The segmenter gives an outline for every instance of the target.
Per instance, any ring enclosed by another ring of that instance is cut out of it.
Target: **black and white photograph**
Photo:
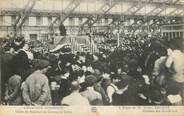
[[[0,106],[95,106],[184,106],[184,0],[0,0]]]

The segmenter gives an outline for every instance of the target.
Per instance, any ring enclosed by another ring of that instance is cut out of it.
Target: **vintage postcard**
[[[103,115],[108,116],[120,116],[124,115],[133,116],[184,116],[184,32],[184,0],[0,0],[0,115],[3,116],[35,116],[46,115],[53,116],[60,115],[99,116]]]

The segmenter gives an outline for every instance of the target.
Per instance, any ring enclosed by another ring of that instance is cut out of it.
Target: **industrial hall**
[[[144,106],[148,105],[163,106],[184,106],[184,0],[0,0],[0,105],[7,106],[43,106],[139,106]]]

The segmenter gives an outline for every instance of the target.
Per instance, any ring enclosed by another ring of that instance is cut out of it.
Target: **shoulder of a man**
[[[33,73],[29,76],[28,77],[26,80],[26,82],[33,81],[31,80],[37,79],[35,80],[39,79],[37,80],[41,79],[43,81],[48,81],[48,79],[46,75],[39,73],[34,73],[36,72]]]
[[[21,81],[21,77],[18,75],[14,75],[9,78],[9,83],[13,83],[11,82],[16,83],[20,83]]]
[[[68,99],[71,97],[67,96],[63,98],[61,102],[61,104],[67,104],[72,100]]]
[[[80,95],[85,96],[87,95],[87,91],[86,90],[81,92],[80,91]]]
[[[15,79],[20,80],[22,78],[18,75],[14,75],[9,78],[10,79]]]
[[[94,90],[94,94],[95,93],[94,95],[99,99],[102,99],[102,97],[100,93]]]

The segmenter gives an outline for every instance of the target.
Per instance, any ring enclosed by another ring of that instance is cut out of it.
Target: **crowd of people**
[[[181,47],[171,42],[165,42],[157,40],[152,41],[144,46],[138,46],[142,48],[141,54],[123,50],[123,46],[112,49],[105,49],[101,48],[100,52],[94,54],[77,52],[76,54],[72,54],[70,49],[53,53],[46,51],[41,53],[34,51],[34,47],[30,47],[29,43],[22,38],[17,38],[12,41],[4,41],[2,44],[3,50],[1,58],[2,63],[2,74],[1,78],[2,82],[1,99],[4,105],[64,105],[68,106],[77,105],[116,105],[184,105],[184,54]]]

